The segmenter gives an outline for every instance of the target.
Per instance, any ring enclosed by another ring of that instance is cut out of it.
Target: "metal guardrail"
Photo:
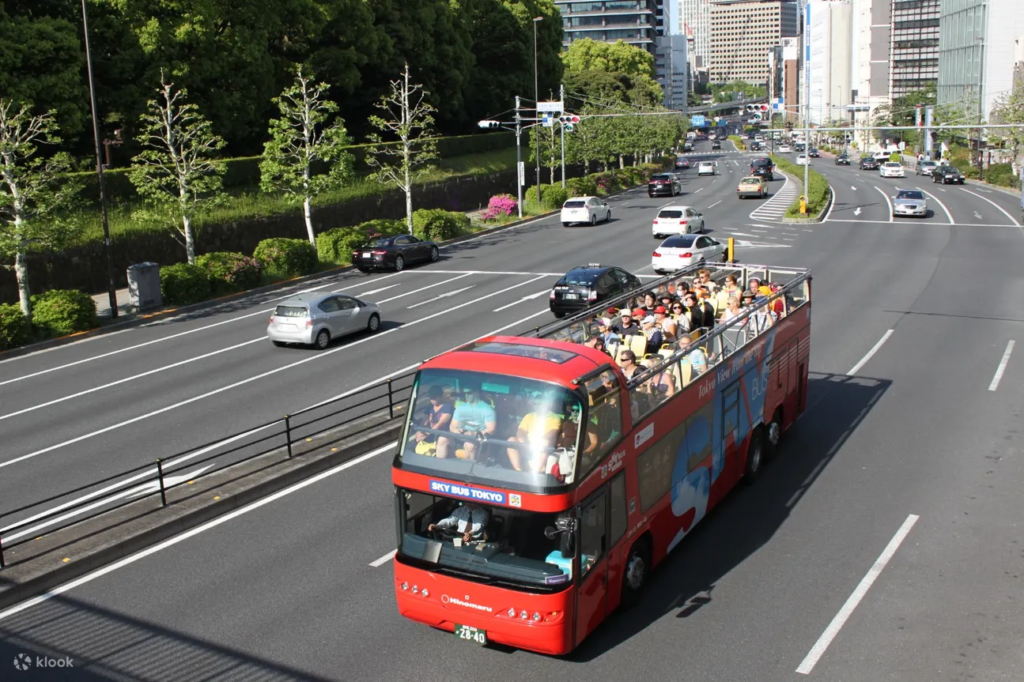
[[[285,461],[315,452],[399,417],[410,396],[415,372],[410,372],[362,389],[350,392],[276,419],[189,449],[171,456],[112,475],[20,507],[0,512],[0,569],[7,567],[4,553],[37,539],[40,534],[35,530],[46,527],[45,534],[51,534],[156,495],[160,496],[161,507],[168,507],[168,491],[278,450],[286,452]],[[312,442],[314,436],[320,436],[378,415],[383,421],[316,442],[315,446],[304,452],[296,452],[296,445]],[[181,470],[220,460],[224,464],[174,481],[173,475]],[[19,521],[5,527],[2,520],[27,515]],[[32,511],[49,504],[57,505],[46,511],[30,515]],[[203,454],[216,449],[216,454],[196,459],[196,454]],[[238,442],[243,442],[226,450],[220,447]],[[76,500],[61,502],[81,493]]]

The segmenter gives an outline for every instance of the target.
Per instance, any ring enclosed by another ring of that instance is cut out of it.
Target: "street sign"
[[[693,115],[691,118],[691,127],[703,127],[707,125],[706,121],[706,117],[702,115]]]
[[[870,105],[847,105],[845,109],[849,112],[866,112],[870,111]]]
[[[561,113],[563,110],[563,101],[543,101],[537,103],[537,112],[544,112]]]
[[[553,116],[546,114],[544,114],[541,119],[542,127],[553,127],[554,120],[555,120]]]
[[[518,178],[520,186],[526,186],[525,162],[520,161],[518,164]]]

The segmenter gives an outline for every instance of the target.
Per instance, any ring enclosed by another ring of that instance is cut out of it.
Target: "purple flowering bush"
[[[482,217],[486,221],[498,220],[516,215],[518,206],[516,198],[508,194],[500,194],[492,197],[489,201],[487,210]]]
[[[256,259],[237,252],[214,252],[199,256],[196,260],[197,265],[207,270],[211,278],[215,293],[227,293],[246,290],[259,286],[262,280],[263,265]]]

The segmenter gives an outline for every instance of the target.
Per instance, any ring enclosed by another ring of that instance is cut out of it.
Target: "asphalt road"
[[[0,670],[20,652],[73,657],[76,668],[37,679],[400,679],[435,680],[582,679],[793,680],[808,677],[824,680],[1018,680],[1024,678],[1019,481],[1024,477],[1021,349],[1006,355],[1010,340],[1021,345],[1023,231],[975,195],[956,195],[957,214],[982,212],[985,224],[866,217],[866,200],[856,223],[836,216],[881,181],[873,176],[820,164],[837,189],[837,205],[826,224],[798,228],[749,217],[762,203],[734,198],[744,156],[722,154],[717,178],[687,177],[687,195],[676,200],[702,208],[715,237],[737,236],[742,261],[809,267],[815,272],[810,406],[756,486],[737,489],[659,569],[636,610],[612,616],[574,655],[565,659],[466,645],[396,615],[388,553],[395,545],[389,454],[366,458],[293,492],[76,582],[44,601],[0,613]],[[378,299],[439,285],[383,306],[398,330],[371,342],[341,344],[338,352],[0,469],[5,495],[37,490],[48,475],[70,477],[132,461],[142,449],[171,451],[338,393],[504,325],[528,326],[548,319],[543,296],[514,303],[549,287],[556,275],[581,261],[613,262],[640,274],[650,273],[650,219],[661,201],[634,192],[613,201],[616,220],[603,227],[566,230],[547,220],[447,249],[443,262],[396,276],[344,277],[337,283],[358,292],[391,286]],[[4,414],[187,359],[259,337],[265,317],[230,320],[261,308],[255,303],[97,340],[0,366],[0,382],[190,330],[185,336],[5,385]],[[312,356],[255,343],[123,384],[11,419],[20,430],[4,446],[5,461]],[[1013,196],[975,192],[1012,212]],[[470,289],[440,300],[437,295],[472,285]]]

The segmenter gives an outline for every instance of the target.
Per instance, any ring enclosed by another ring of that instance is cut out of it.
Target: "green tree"
[[[183,238],[188,262],[194,265],[196,256],[194,220],[211,201],[216,199],[215,193],[221,188],[221,178],[224,168],[215,158],[215,154],[225,146],[223,139],[213,133],[212,125],[200,112],[197,105],[187,102],[187,90],[174,88],[162,75],[158,98],[148,101],[148,111],[140,117],[142,131],[136,139],[143,149],[132,161],[129,178],[154,213],[172,223]]]
[[[660,105],[663,99],[663,90],[654,78],[655,69],[653,56],[643,49],[627,44],[620,40],[613,44],[586,39],[572,42],[562,56],[567,73],[579,74],[588,73],[587,77],[576,81],[576,85],[590,86],[602,89],[612,88],[624,91],[623,100],[643,106]],[[613,74],[619,85],[615,86],[609,78],[596,77],[595,73]]]
[[[59,211],[67,208],[81,189],[81,185],[69,179],[65,174],[72,168],[68,154],[58,153],[46,159],[37,156],[41,144],[56,145],[60,143],[54,111],[34,116],[28,107],[0,98],[0,252],[6,261],[13,257],[21,311],[31,319],[31,293],[28,278],[28,256],[31,251],[43,248],[61,248],[71,241],[79,226],[64,219]]]
[[[382,133],[398,141],[385,140],[380,134],[374,133],[369,136],[372,145],[367,154],[367,163],[374,169],[373,177],[381,183],[395,185],[404,192],[406,200],[406,220],[409,233],[413,233],[413,210],[412,191],[414,183],[437,157],[435,140],[432,136],[434,121],[433,114],[435,110],[425,99],[426,93],[421,84],[410,84],[410,70],[406,62],[402,79],[392,81],[390,94],[382,96],[377,106],[384,116],[371,116],[370,123]]]
[[[352,174],[353,156],[344,150],[351,142],[346,130],[344,120],[336,116],[339,106],[326,98],[329,87],[326,83],[314,84],[299,65],[296,69],[295,82],[274,99],[281,115],[270,123],[270,139],[266,144],[260,166],[263,191],[280,191],[302,203],[304,219],[310,244],[316,245],[315,234],[312,218],[312,201],[323,192],[341,187]],[[321,162],[329,163],[328,173],[314,174],[314,164]]]
[[[1001,124],[1017,124],[1018,127],[1003,129],[992,129],[989,134],[990,140],[995,143],[1008,145],[1013,152],[1014,160],[1019,155],[1024,144],[1024,83],[1018,81],[1011,90],[998,96],[994,102],[991,114],[991,122]]]

